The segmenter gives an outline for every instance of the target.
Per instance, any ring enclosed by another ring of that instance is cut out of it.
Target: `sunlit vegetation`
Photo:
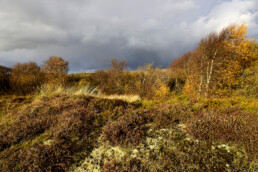
[[[258,61],[257,41],[246,37],[247,25],[230,25],[218,33],[214,32],[203,38],[193,52],[188,52],[171,62],[168,69],[155,68],[151,63],[141,66],[135,71],[128,70],[126,61],[119,61],[113,58],[109,69],[96,71],[92,73],[68,74],[69,63],[60,57],[52,56],[40,66],[34,62],[17,64],[9,68],[0,65],[0,171],[168,171],[258,171],[258,165],[258,134],[257,130],[258,118],[258,89]]]
[[[192,54],[189,63],[191,73],[189,73],[188,77],[188,81],[184,89],[185,93],[190,94],[197,94],[207,96],[228,96],[234,94],[239,90],[245,88],[244,83],[248,83],[242,80],[253,80],[249,83],[254,88],[248,90],[246,91],[249,92],[249,97],[255,95],[257,90],[253,90],[258,87],[255,85],[256,79],[250,79],[253,77],[257,77],[255,72],[250,72],[250,76],[245,73],[248,71],[253,71],[257,63],[258,56],[257,49],[258,42],[247,38],[246,34],[247,30],[247,26],[244,24],[239,26],[237,25],[233,25],[226,28],[219,33],[212,33],[203,39],[202,39],[197,48]],[[250,92],[251,90],[254,92]]]

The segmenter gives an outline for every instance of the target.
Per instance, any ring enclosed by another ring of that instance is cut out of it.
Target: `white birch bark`
[[[216,57],[217,53],[217,50],[216,50],[212,58],[211,63],[208,63],[207,69],[207,73],[206,86],[205,96],[208,96],[208,94],[210,82],[212,75],[213,71],[214,61]]]

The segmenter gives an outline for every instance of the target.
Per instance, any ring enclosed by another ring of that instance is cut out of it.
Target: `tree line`
[[[56,84],[61,84],[65,82],[65,77],[68,71],[68,63],[66,60],[65,62],[63,58],[60,57],[52,56],[40,67],[34,62],[23,63],[23,64],[19,63],[15,65],[11,68],[3,67],[5,66],[0,66],[0,92],[10,93],[21,94],[23,95],[32,93],[36,90],[43,84],[55,83]]]

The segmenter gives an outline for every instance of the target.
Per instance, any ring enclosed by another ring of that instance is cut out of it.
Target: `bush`
[[[140,143],[142,138],[143,137],[144,137],[148,128],[145,124],[146,124],[148,119],[141,115],[132,113],[133,114],[126,115],[121,117],[117,120],[112,122],[107,123],[106,125],[103,129],[104,138],[109,141],[112,145],[136,145]]]
[[[90,75],[87,80],[92,86],[99,87],[102,92],[109,95],[113,94],[117,94],[119,95],[123,94],[138,95],[143,98],[161,100],[168,98],[169,89],[167,86],[170,75],[170,72],[167,70],[162,70],[158,68],[153,68],[152,64],[146,65],[140,68],[136,71],[131,72],[127,71],[124,71],[125,67],[116,67],[119,66],[124,66],[123,61],[119,63],[118,62],[109,69],[105,71],[104,70],[98,71]]]
[[[143,164],[139,159],[135,158],[132,159],[126,160],[125,159],[125,163],[117,162],[113,160],[109,161],[110,162],[105,162],[105,163],[102,169],[100,170],[103,172],[108,172],[112,171],[119,172],[121,171],[126,172],[145,172],[150,171],[145,168]]]
[[[63,61],[65,60],[61,57],[51,56],[46,62],[45,60],[43,67],[42,65],[43,70],[41,70],[45,73],[47,80],[48,83],[53,83],[63,85],[67,84],[68,80],[67,75],[69,69],[68,64],[69,64],[68,61]]]
[[[10,81],[11,69],[8,68],[0,65],[0,92],[4,91],[8,91],[10,88]]]
[[[155,108],[157,110],[152,111],[153,123],[153,127],[156,128],[166,128],[171,126],[172,125],[176,125],[180,123],[185,123],[193,114],[190,108],[181,103],[172,103],[174,104],[170,104],[159,106]]]
[[[241,146],[245,147],[246,151],[251,155],[255,155],[258,151],[257,142],[258,135],[256,131],[258,119],[255,115],[242,112],[238,109],[228,109],[228,110],[221,112],[200,113],[188,122],[189,127],[188,129],[189,133],[195,137],[195,138],[204,140],[210,143],[219,141],[235,143]]]
[[[44,79],[43,73],[40,72],[40,68],[37,64],[33,62],[28,62],[30,63],[18,64],[17,64],[12,67],[12,71],[10,79],[11,86],[14,93],[19,94],[25,95],[31,93],[37,89],[43,82],[43,77]]]

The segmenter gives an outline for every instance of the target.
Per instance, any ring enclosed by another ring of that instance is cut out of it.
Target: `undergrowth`
[[[253,108],[248,109],[244,108],[245,104],[242,99],[230,100],[231,99],[219,100],[191,98],[183,95],[176,97],[168,101],[136,101],[132,103],[114,98],[105,98],[100,96],[85,94],[69,94],[64,91],[39,96],[13,97],[3,97],[0,102],[1,111],[0,124],[0,171],[125,171],[257,171],[257,125],[258,119]],[[255,106],[254,100],[248,100],[251,107]]]

